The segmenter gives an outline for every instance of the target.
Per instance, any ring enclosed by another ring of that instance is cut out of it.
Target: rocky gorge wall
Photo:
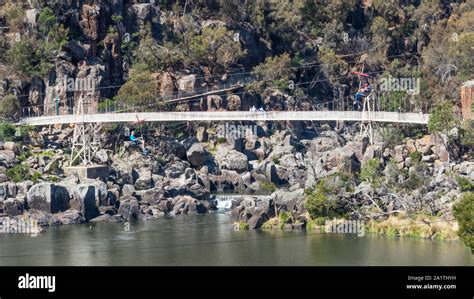
[[[72,129],[68,127],[45,128],[30,132],[15,142],[5,142],[0,145],[0,216],[5,217],[18,217],[26,212],[42,225],[81,223],[89,221],[113,221],[146,220],[169,215],[212,212],[216,210],[216,203],[210,194],[222,192],[248,194],[231,203],[229,214],[232,221],[246,223],[253,229],[262,227],[266,222],[284,212],[290,214],[293,223],[304,227],[312,217],[307,211],[305,191],[325,181],[328,201],[336,203],[350,219],[385,219],[393,213],[417,214],[422,213],[450,218],[453,203],[460,197],[460,188],[455,178],[460,177],[474,182],[474,162],[452,157],[440,139],[429,135],[416,139],[406,138],[402,143],[390,148],[379,137],[372,146],[352,125],[338,133],[329,126],[322,127],[318,137],[311,139],[297,139],[287,130],[272,131],[262,124],[257,131],[258,135],[248,134],[240,140],[223,140],[216,135],[213,128],[198,127],[196,136],[175,138],[162,133],[156,133],[148,138],[149,155],[144,156],[139,148],[132,146],[126,141],[121,141],[115,149],[109,145],[95,153],[94,162],[110,166],[110,173],[105,180],[80,179],[73,175],[65,178],[63,168],[69,165],[69,139]],[[376,165],[372,179],[363,177],[368,165],[375,161]],[[103,134],[103,144],[109,144],[113,134]],[[269,194],[263,201],[252,194]],[[19,179],[15,174],[22,171],[22,175]]]

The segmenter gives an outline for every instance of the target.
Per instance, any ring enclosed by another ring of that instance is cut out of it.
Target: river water
[[[123,224],[105,222],[53,227],[49,228],[42,234],[35,236],[16,234],[0,234],[0,266],[13,265],[77,265],[98,266],[141,265],[145,266],[156,265],[319,265],[327,266],[350,265],[474,265],[473,257],[467,247],[460,243],[413,239],[388,238],[372,236],[359,237],[348,234],[320,234],[302,231],[280,231],[270,232],[248,231],[234,231],[228,216],[221,212],[211,214],[165,217],[154,220],[130,223],[129,232]]]

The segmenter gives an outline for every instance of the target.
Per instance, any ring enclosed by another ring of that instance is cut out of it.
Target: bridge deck
[[[260,112],[238,111],[224,111],[202,112],[153,112],[119,113],[95,114],[73,115],[45,116],[23,118],[19,124],[38,126],[56,124],[81,123],[103,123],[134,122],[138,118],[147,122],[197,121],[355,121],[370,120],[378,122],[408,123],[421,124],[428,124],[429,114],[411,113],[385,112],[370,112],[372,113],[353,111],[282,111]]]

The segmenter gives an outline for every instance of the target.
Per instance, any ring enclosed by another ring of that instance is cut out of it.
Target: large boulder
[[[17,162],[16,157],[14,151],[10,150],[0,150],[0,165],[5,165],[3,166],[9,167],[13,164]]]
[[[196,131],[196,137],[199,142],[207,142],[208,140],[209,135],[205,127],[198,127]]]
[[[224,101],[221,96],[215,95],[211,95],[207,97],[207,110],[210,111],[218,110],[223,109],[225,105]]]
[[[164,197],[170,197],[183,196],[185,195],[190,196],[199,200],[209,200],[210,194],[209,190],[203,186],[197,183],[189,186],[181,184],[181,180],[176,180],[171,182],[170,186],[165,186],[165,192]]]
[[[73,210],[67,210],[67,211],[59,213],[60,214],[55,215],[60,222],[60,223],[64,225],[75,224],[81,224],[86,222],[86,218],[79,212],[81,211]]]
[[[198,167],[203,165],[205,160],[205,152],[203,147],[202,144],[198,143],[194,143],[188,150],[186,153],[187,155],[188,160],[194,167]]]
[[[108,154],[106,150],[105,149],[101,149],[97,151],[96,151],[93,158],[95,162],[99,163],[100,164],[107,164],[109,160]]]
[[[148,204],[153,205],[158,203],[163,199],[165,191],[160,187],[156,187],[154,188],[135,192],[137,197],[140,199],[140,203],[143,204]]]
[[[20,200],[11,198],[6,200],[3,203],[3,212],[8,215],[13,216],[15,216],[22,215],[24,210],[24,202]]]
[[[188,75],[178,79],[177,83],[178,87],[178,88],[181,93],[190,94],[194,92],[195,91],[196,77],[195,75]]]
[[[164,72],[159,74],[156,78],[158,82],[160,94],[161,97],[164,97],[168,99],[172,98],[175,89],[174,80],[173,76],[168,72]]]
[[[222,147],[219,147],[218,151],[215,158],[218,163],[222,169],[234,170],[240,173],[248,170],[248,158],[246,155],[235,150]]]
[[[18,155],[20,152],[20,150],[18,146],[15,142],[8,141],[3,143],[3,149],[6,150],[13,151],[15,155]]]
[[[40,183],[31,187],[27,194],[27,202],[28,208],[43,211],[49,213],[55,213],[65,211],[69,208],[69,204],[70,196],[68,191],[66,187],[49,183]]]
[[[124,161],[116,161],[112,166],[112,167],[115,172],[117,180],[117,183],[122,185],[127,184],[132,184],[133,186],[134,180],[134,173],[132,165],[132,163],[127,163]]]
[[[96,199],[96,189],[94,186],[87,184],[79,184],[73,194],[73,199],[70,205],[76,210],[80,211],[86,220],[90,220],[100,215]]]
[[[136,190],[144,190],[149,189],[153,187],[152,173],[151,169],[147,168],[140,168],[138,172],[138,177],[136,181],[135,182],[134,186]]]
[[[126,197],[122,197],[120,200],[120,205],[118,210],[118,214],[122,215],[123,218],[127,220],[134,219],[139,219],[140,213],[140,205],[137,199],[132,196],[128,196]]]
[[[227,97],[227,110],[232,111],[237,111],[241,110],[241,100],[239,96],[237,95],[231,95]]]

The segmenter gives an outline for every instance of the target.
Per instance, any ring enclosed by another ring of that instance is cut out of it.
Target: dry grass
[[[440,219],[432,216],[420,215],[409,217],[403,215],[393,216],[393,215],[381,222],[372,220],[367,223],[367,229],[369,233],[392,237],[403,237],[422,238],[442,240],[454,240],[458,239],[456,232],[457,230],[457,225],[456,221],[443,221]]]

